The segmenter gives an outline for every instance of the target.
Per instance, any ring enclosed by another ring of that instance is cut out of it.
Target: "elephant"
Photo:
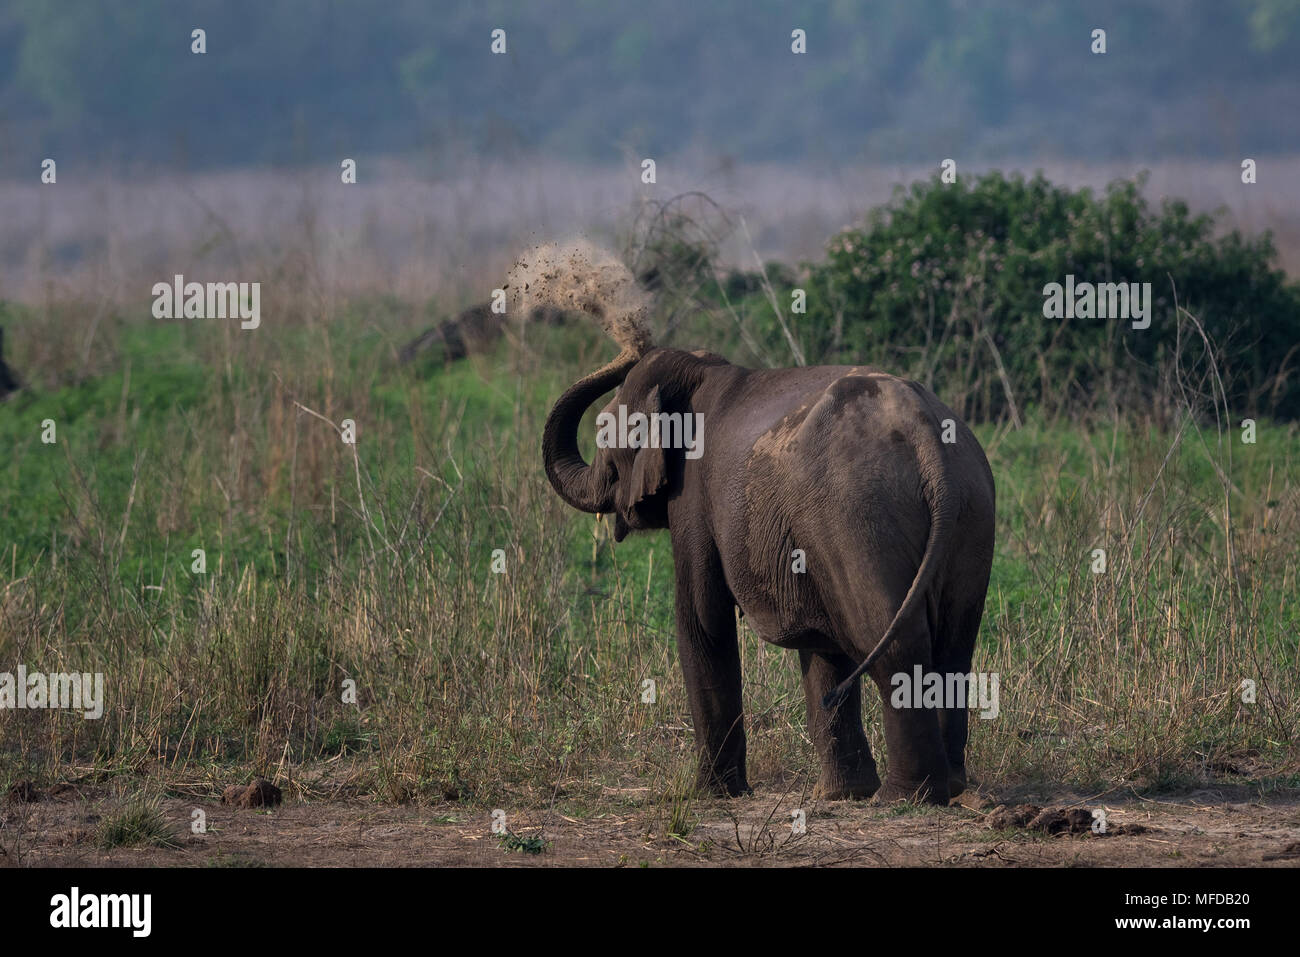
[[[966,788],[966,707],[893,707],[889,695],[893,676],[914,672],[969,675],[993,561],[995,493],[992,471],[977,438],[953,411],[922,385],[868,366],[740,367],[711,352],[657,347],[639,333],[607,364],[574,383],[557,399],[544,424],[541,452],[548,481],[566,504],[585,513],[612,514],[616,542],[635,530],[668,529],[673,553],[677,646],[695,732],[699,788],[724,797],[749,793],[736,609],[761,639],[799,653],[808,724],[820,767],[814,798],[944,803]],[[673,440],[672,415],[700,423],[693,450],[681,441],[654,441],[654,428],[622,442],[599,441],[591,463],[584,461],[577,440],[585,411],[611,390],[617,390],[599,418],[607,424],[639,412]],[[869,676],[882,694],[887,773],[882,783],[864,730],[859,678]],[[577,305],[600,317],[602,305],[589,299]]]

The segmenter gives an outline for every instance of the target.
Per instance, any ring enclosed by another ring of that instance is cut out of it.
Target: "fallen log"
[[[470,354],[483,352],[503,334],[506,318],[492,311],[489,302],[468,307],[453,318],[430,328],[405,345],[399,352],[399,362],[407,364],[438,345],[443,345],[442,360],[448,362],[459,360]],[[539,306],[529,313],[527,321],[557,326],[564,322],[564,311],[551,306]]]

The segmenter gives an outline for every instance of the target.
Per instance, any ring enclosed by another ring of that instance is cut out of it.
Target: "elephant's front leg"
[[[854,664],[846,655],[820,653],[801,650],[799,654],[807,708],[809,732],[820,760],[821,770],[813,795],[816,800],[867,799],[879,789],[881,782],[863,729],[860,687],[855,687],[846,700],[830,713],[822,705],[823,697],[853,672]]]
[[[750,791],[746,775],[741,666],[735,623],[735,604],[716,558],[702,560],[675,544],[674,551],[677,568],[676,621],[678,649],[695,730],[696,745],[699,755],[698,788],[722,795],[735,796]]]

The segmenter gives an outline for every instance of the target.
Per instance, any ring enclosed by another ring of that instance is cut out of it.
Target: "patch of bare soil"
[[[1300,866],[1300,797],[1248,798],[1217,790],[1157,798],[1099,799],[1062,793],[1019,798],[963,795],[962,806],[928,808],[847,802],[798,804],[787,795],[768,790],[734,801],[700,800],[674,816],[642,789],[611,789],[580,811],[564,806],[506,809],[495,818],[506,833],[493,833],[493,809],[450,804],[425,806],[285,799],[282,805],[244,800],[224,805],[218,797],[164,799],[160,809],[180,846],[99,848],[95,836],[100,822],[127,802],[108,794],[66,787],[0,802],[0,865],[17,866],[793,866],[1249,866]],[[191,832],[198,809],[207,833]]]

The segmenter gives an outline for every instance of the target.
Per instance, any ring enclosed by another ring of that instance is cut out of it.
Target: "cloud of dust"
[[[625,350],[641,355],[653,345],[648,323],[653,297],[639,286],[630,270],[614,255],[584,240],[576,240],[565,244],[549,244],[537,247],[520,257],[510,271],[505,289],[514,315],[525,315],[536,306],[549,304],[566,310],[581,311],[594,317],[607,334]]]

